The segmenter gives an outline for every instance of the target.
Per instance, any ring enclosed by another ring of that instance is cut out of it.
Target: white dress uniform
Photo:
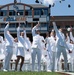
[[[71,61],[72,67],[72,71],[74,71],[74,37],[71,31],[70,34],[70,38],[73,42],[72,46],[70,43],[71,46],[68,46],[71,48],[72,52],[70,55],[71,57]]]
[[[18,42],[14,42],[13,45],[14,46],[13,50],[13,54],[11,60],[13,60],[14,63],[17,58],[16,55],[18,44]]]
[[[35,25],[32,30],[33,41],[32,46],[32,51],[33,49],[32,54],[32,71],[35,71],[35,59],[37,54],[38,66],[38,71],[42,70],[41,69],[40,64],[41,66],[41,53],[42,55],[41,50],[41,37],[38,33],[37,35],[36,32],[37,27]]]
[[[55,66],[56,53],[56,42],[54,36],[50,36],[49,38],[48,36],[47,43],[47,47],[49,58],[50,62],[51,63],[47,64],[47,71],[50,70],[50,71],[54,71],[56,69]]]
[[[42,39],[41,46],[42,56],[42,60],[45,59],[43,58],[46,53],[45,41],[43,36],[41,36],[41,41]]]
[[[41,62],[42,66],[41,64],[41,70],[45,71],[46,69],[46,65],[45,62],[46,64],[46,60],[45,56],[47,51],[46,50],[45,44],[45,40],[43,36],[41,36],[41,54],[42,52],[41,58]]]
[[[3,61],[5,57],[5,53],[4,55],[5,50],[4,47],[5,49],[5,44],[2,36],[0,36],[0,61]]]
[[[13,45],[14,39],[10,34],[8,31],[9,25],[10,24],[7,24],[4,30],[4,34],[5,40],[6,51],[4,63],[4,69],[2,70],[9,70],[9,66],[11,58],[13,54]]]
[[[25,42],[26,48],[29,48],[29,51],[25,50],[25,60],[31,60],[31,43],[28,37],[25,37],[26,44]]]
[[[4,40],[3,42],[3,38],[4,37],[0,36],[0,53],[3,53],[4,52],[3,48]]]
[[[25,56],[25,50],[24,52],[25,48],[27,51],[28,47],[27,49],[25,45],[25,41],[24,37],[20,36],[20,27],[17,28],[17,32],[18,44],[18,48],[16,54],[18,57],[19,55],[23,57]]]
[[[57,70],[59,70],[59,66],[58,68],[59,64],[59,61],[61,53],[63,54],[64,58],[64,68],[66,72],[67,70],[67,54],[66,49],[69,50],[69,49],[66,43],[64,34],[58,30],[55,22],[53,22],[53,26],[56,33],[57,39],[56,37],[57,43],[57,61],[56,59],[57,63]]]
[[[40,64],[41,66],[41,53],[42,55],[41,50],[41,36],[39,35],[37,35],[33,37],[32,50],[33,48],[32,57],[32,71],[34,71],[35,59],[37,54],[38,66],[38,71],[42,70],[41,69]]]

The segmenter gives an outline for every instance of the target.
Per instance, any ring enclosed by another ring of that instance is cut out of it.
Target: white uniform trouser
[[[49,52],[48,52],[50,63],[47,63],[47,70],[49,70],[54,71],[55,69],[55,64],[56,52],[52,51],[51,51]]]
[[[35,63],[35,59],[37,54],[38,67],[38,71],[42,70],[41,69],[40,65],[41,67],[41,54],[42,56],[41,50],[37,48],[33,48],[32,57],[32,71],[36,70],[34,69]]]
[[[56,61],[57,65],[57,70],[59,70],[60,60],[59,62],[61,53],[63,54],[64,60],[64,69],[67,70],[67,61],[68,63],[67,57],[67,53],[65,47],[61,46],[58,46],[57,49],[57,63]]]
[[[6,52],[4,62],[4,67],[3,65],[4,69],[9,70],[10,61],[13,54],[13,47],[7,46],[6,48]]]

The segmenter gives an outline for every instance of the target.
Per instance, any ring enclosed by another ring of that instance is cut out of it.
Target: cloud
[[[53,5],[54,1],[55,0],[44,0],[44,4],[49,4]]]
[[[40,0],[40,3],[41,1],[44,5],[48,6],[49,4],[52,5],[56,3],[54,2],[61,1],[63,0]]]

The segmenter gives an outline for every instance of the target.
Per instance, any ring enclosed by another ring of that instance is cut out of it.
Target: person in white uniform
[[[74,37],[72,32],[72,28],[73,27],[69,28],[70,33],[70,37],[71,41],[70,39],[70,44],[67,45],[71,48],[72,52],[71,54],[68,54],[72,57],[70,59],[72,67],[71,71],[74,71]]]
[[[32,50],[32,71],[35,71],[35,59],[37,54],[38,66],[38,71],[41,71],[41,66],[40,68],[41,62],[41,53],[42,55],[41,50],[41,39],[40,32],[38,28],[40,25],[38,21],[38,24],[32,28],[32,34],[33,38],[32,47],[33,52]]]
[[[14,39],[8,30],[10,22],[8,22],[4,30],[5,43],[6,49],[5,57],[4,62],[4,66],[3,64],[4,68],[3,66],[3,71],[8,71],[9,70],[9,66],[11,58],[13,54],[13,47]]]
[[[4,52],[4,48],[3,50],[4,43],[3,36],[0,36],[0,53],[3,53]]]
[[[41,59],[41,70],[46,71],[46,67],[45,60],[46,60],[45,56],[47,51],[46,50],[45,44],[45,40],[43,36],[41,36],[41,41],[42,39],[41,44],[41,54],[42,52]]]
[[[17,72],[17,67],[20,59],[21,59],[20,66],[19,72],[20,71],[22,71],[22,67],[24,63],[25,50],[24,52],[25,49],[28,50],[28,47],[27,49],[25,45],[24,32],[21,32],[21,36],[20,33],[20,22],[19,25],[17,29],[17,34],[18,42],[17,53],[16,51],[17,58],[16,62],[15,69]]]
[[[72,26],[70,29],[70,38],[74,43],[74,37],[72,31]]]
[[[50,62],[51,63],[47,64],[47,71],[55,71],[55,64],[56,52],[56,43],[55,39],[54,30],[52,30],[50,34],[50,37],[47,38],[47,49],[49,57]]]
[[[0,61],[4,62],[3,61],[5,56],[4,53],[4,43],[3,36],[0,36]],[[0,63],[0,69],[2,69],[3,65],[3,63]]]
[[[25,50],[25,63],[27,63],[29,64],[25,65],[25,70],[29,71],[30,69],[31,71],[31,64],[30,66],[31,62],[31,58],[32,60],[31,55],[31,42],[29,38],[28,36],[27,38],[26,29],[25,27],[23,28],[24,32],[24,37],[26,49],[27,48],[30,50]]]
[[[66,43],[64,33],[63,35],[62,28],[61,28],[58,30],[55,22],[51,22],[53,23],[53,27],[56,33],[56,37],[57,45],[57,61],[56,59],[57,63],[57,72],[59,69],[58,65],[59,67],[59,61],[61,53],[63,54],[64,60],[64,70],[67,71],[68,67],[67,69],[67,64],[68,60],[67,62],[67,57],[66,48],[70,54],[71,52]]]

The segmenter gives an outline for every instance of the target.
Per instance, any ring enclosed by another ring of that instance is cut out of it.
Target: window
[[[33,18],[33,21],[39,21],[39,18]]]
[[[17,15],[18,12],[20,15],[23,15],[23,11],[21,10],[20,10],[17,12],[16,12],[12,10],[9,11],[9,16],[13,16]]]
[[[57,26],[58,30],[60,27],[61,26]]]
[[[31,29],[31,23],[28,23],[27,25],[28,29],[30,27]]]
[[[32,10],[29,10],[28,13],[28,15],[32,15]]]
[[[41,11],[41,15],[47,15],[47,10],[46,9],[42,9]]]
[[[17,22],[15,25],[16,29],[17,28],[19,24]]]
[[[44,9],[41,10],[41,15],[44,15]]]
[[[3,23],[2,25],[1,23],[1,28],[5,28],[6,25]]]
[[[20,12],[20,15],[23,15],[23,12]]]
[[[26,10],[25,13],[26,16],[28,16],[28,10]]]
[[[34,15],[40,15],[40,10],[35,10],[34,13]]]
[[[9,14],[11,16],[14,14],[10,11]]]
[[[20,15],[23,15],[23,10],[18,10],[18,13],[20,13]]]
[[[70,27],[70,25],[65,25],[65,29],[66,28]]]
[[[7,16],[7,11],[5,9],[3,12],[3,16]]]
[[[13,12],[13,16],[17,15],[16,14],[14,10]]]
[[[49,28],[52,29],[53,29],[53,25],[50,25]]]
[[[13,17],[8,17],[7,16],[6,21],[15,21],[15,18]]]
[[[42,27],[47,27],[47,24],[46,23],[42,23],[41,26]]]
[[[47,15],[48,14],[46,9],[45,11],[44,9],[44,15]]]
[[[15,24],[13,23],[9,25],[11,29],[12,28],[15,28]]]
[[[23,23],[21,23],[21,27],[24,27],[26,25]]]
[[[0,15],[1,16],[3,16],[3,12],[1,10]]]
[[[9,11],[9,16],[13,16],[14,15],[15,17],[16,13],[16,12],[12,10]]]

